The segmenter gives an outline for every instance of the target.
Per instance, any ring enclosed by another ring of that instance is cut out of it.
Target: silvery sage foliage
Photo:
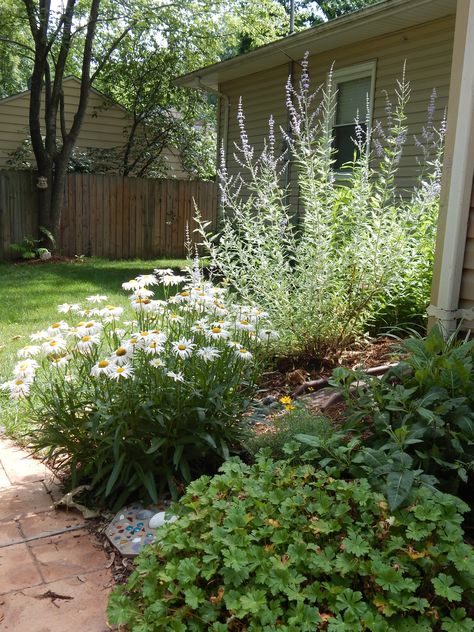
[[[397,84],[395,105],[387,98],[387,122],[385,131],[379,123],[372,128],[369,115],[355,121],[354,161],[344,167],[343,174],[336,172],[332,130],[338,96],[330,74],[327,84],[312,92],[310,88],[308,62],[305,57],[297,88],[289,80],[286,87],[289,130],[281,130],[286,151],[278,153],[273,118],[262,151],[258,156],[247,137],[243,107],[239,105],[238,120],[241,138],[234,155],[241,168],[239,175],[229,175],[223,151],[220,178],[223,218],[220,233],[212,236],[207,233],[207,224],[200,222],[200,231],[214,265],[245,301],[256,302],[269,312],[274,326],[278,329],[283,351],[322,353],[343,347],[383,319],[409,318],[424,311],[428,303],[441,172],[444,128],[436,129],[431,118],[417,142],[425,162],[412,192],[401,191],[397,185],[400,162],[408,135],[406,107],[410,97],[410,85],[404,74]],[[299,198],[299,211],[290,203],[297,190]],[[292,189],[284,183],[293,180]],[[434,109],[434,96],[429,103]],[[292,178],[285,171],[291,168]]]

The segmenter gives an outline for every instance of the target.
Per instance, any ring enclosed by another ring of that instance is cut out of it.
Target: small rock
[[[175,522],[178,517],[173,515],[166,518],[166,512],[158,512],[150,518],[148,527],[151,529],[155,529],[160,527],[165,524]]]
[[[267,396],[262,400],[262,404],[265,406],[269,406],[277,401],[275,397],[271,396]]]

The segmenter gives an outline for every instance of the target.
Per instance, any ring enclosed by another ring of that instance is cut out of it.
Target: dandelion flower
[[[110,360],[104,359],[96,363],[92,368],[90,372],[91,376],[98,377],[103,374],[109,374],[110,372],[115,366]]]
[[[242,359],[247,361],[253,358],[252,353],[244,347],[240,347],[240,348],[235,350],[235,354]]]
[[[182,359],[186,359],[191,356],[196,345],[191,341],[184,338],[180,338],[177,342],[173,342],[172,345],[173,352]]]
[[[17,354],[19,358],[25,358],[34,357],[38,355],[41,351],[41,347],[37,345],[26,345],[26,346],[19,350]]]
[[[133,377],[134,371],[132,365],[128,363],[120,366],[115,366],[107,373],[108,377],[116,381],[123,379],[128,379]]]
[[[204,347],[200,349],[199,349],[197,353],[197,355],[203,359],[206,363],[212,361],[220,356],[220,352],[217,348],[213,347]]]
[[[176,382],[183,382],[185,381],[184,376],[182,373],[178,372],[168,371],[166,374],[167,376],[171,378]]]
[[[93,303],[100,303],[104,302],[108,300],[108,297],[104,295],[100,295],[98,294],[96,295],[92,295],[86,298],[87,301]]]

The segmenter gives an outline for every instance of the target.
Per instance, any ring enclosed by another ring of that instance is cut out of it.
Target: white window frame
[[[369,109],[368,126],[367,132],[369,136],[372,129],[374,105],[377,63],[377,59],[373,59],[366,62],[339,69],[333,70],[332,75],[332,86],[333,90],[336,94],[336,106],[331,125],[332,129],[345,126],[347,124],[336,124],[337,104],[338,95],[337,94],[339,84],[347,81],[370,77]],[[348,171],[339,171],[336,173],[342,177],[347,177]],[[365,121],[366,111],[360,114],[361,122]]]

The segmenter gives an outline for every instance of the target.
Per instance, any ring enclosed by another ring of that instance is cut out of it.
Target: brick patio
[[[110,571],[106,567],[107,559],[100,545],[85,527],[85,522],[80,513],[55,510],[52,504],[59,494],[59,488],[49,470],[5,438],[0,438],[0,629],[12,632],[106,632],[110,629],[106,624],[105,609],[112,582]]]

